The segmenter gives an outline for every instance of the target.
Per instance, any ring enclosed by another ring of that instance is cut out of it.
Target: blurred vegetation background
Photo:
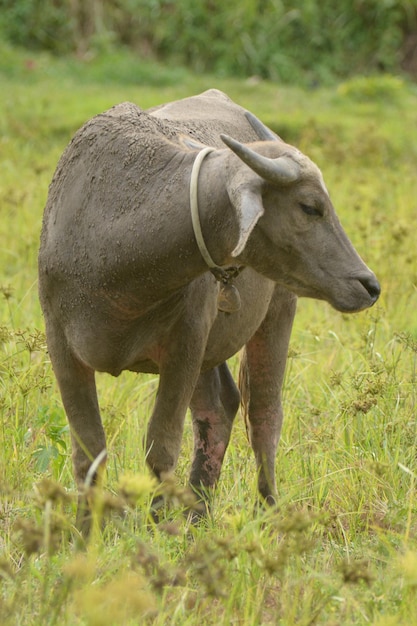
[[[12,44],[35,50],[47,50],[58,55],[74,54],[87,61],[92,55],[127,47],[141,58],[161,61],[172,66],[182,65],[199,72],[211,72],[226,76],[246,77],[252,76],[284,82],[313,85],[332,82],[360,73],[405,72],[417,78],[417,0],[227,0],[107,0],[0,0],[0,37]]]

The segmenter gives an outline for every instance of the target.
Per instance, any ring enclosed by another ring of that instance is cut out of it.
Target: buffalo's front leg
[[[240,396],[226,363],[201,374],[193,394],[190,406],[192,414],[194,435],[194,456],[190,478],[190,483],[194,491],[204,499],[209,495],[209,490],[215,486],[220,474],[224,456],[229,442],[233,421],[239,406]]]
[[[204,305],[204,297],[202,293],[194,293],[189,297],[193,307],[192,318],[182,318],[172,329],[164,350],[164,355],[159,364],[160,380],[154,409],[148,426],[147,439],[147,463],[158,479],[173,471],[176,465],[180,450],[183,430],[184,418],[200,373],[201,366],[206,347],[208,335],[217,311],[215,298],[204,306],[197,306],[200,301]],[[203,292],[205,283],[201,281],[199,289]]]
[[[276,287],[267,315],[259,329],[247,344],[241,371],[241,377],[243,381],[243,396],[247,395],[247,421],[249,439],[255,455],[258,473],[258,488],[263,501],[274,505],[276,498],[275,457],[281,431],[283,416],[281,393],[289,342],[296,305],[296,297],[281,287]]]
[[[147,455],[147,462],[152,471],[159,480],[174,470],[177,463],[181,445],[185,415],[188,407],[199,372],[201,360],[196,358],[194,368],[190,368],[190,361],[187,367],[183,367],[175,360],[160,371],[160,380],[155,405],[148,427],[146,443]]]

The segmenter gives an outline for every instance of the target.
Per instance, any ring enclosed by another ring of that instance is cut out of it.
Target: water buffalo
[[[319,168],[217,89],[145,111],[130,103],[122,103],[88,121],[75,135],[60,160],[52,181],[44,216],[39,257],[39,286],[50,356],[71,430],[75,476],[80,489],[90,475],[105,464],[105,436],[101,421],[95,385],[96,370],[117,376],[124,370],[159,373],[159,388],[146,435],[147,463],[158,479],[176,468],[187,407],[191,409],[194,434],[194,455],[189,482],[204,502],[218,479],[241,396],[225,361],[244,347],[242,378],[247,392],[248,430],[257,465],[260,499],[273,504],[276,497],[275,458],[282,422],[281,390],[297,295],[325,300],[341,312],[357,312],[374,304],[381,290],[375,277],[356,252],[338,221]],[[79,506],[78,526],[88,528],[88,507]]]

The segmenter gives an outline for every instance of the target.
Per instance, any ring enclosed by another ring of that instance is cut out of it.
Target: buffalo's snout
[[[359,277],[359,281],[368,292],[373,304],[377,301],[379,297],[381,292],[381,288],[379,283],[374,274],[371,273],[364,276]]]

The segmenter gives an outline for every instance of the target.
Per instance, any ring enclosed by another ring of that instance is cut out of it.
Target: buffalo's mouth
[[[329,298],[330,304],[339,311],[345,313],[355,313],[373,306],[380,296],[381,290],[379,282],[374,275],[372,273],[357,277],[349,284],[349,288],[346,295],[342,292],[338,293],[335,299]]]
[[[302,283],[297,280],[286,285],[287,288],[301,297],[308,297],[327,301],[337,310],[343,313],[355,313],[373,306],[380,296],[381,290],[380,284],[373,273],[369,272],[358,276],[350,277],[343,281],[337,280],[336,285],[332,276],[323,287],[311,286]]]

